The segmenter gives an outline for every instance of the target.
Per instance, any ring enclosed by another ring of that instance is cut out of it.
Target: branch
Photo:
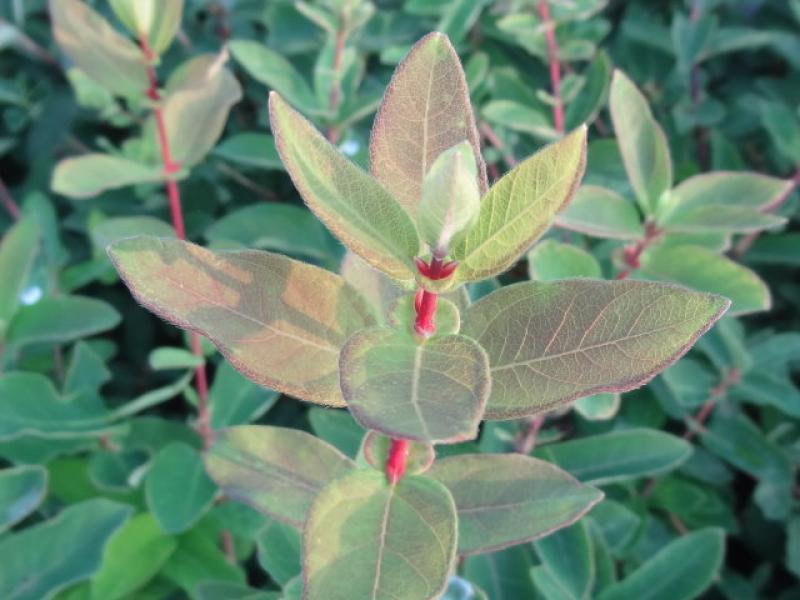
[[[548,0],[539,0],[538,11],[544,27],[546,37],[551,85],[551,91],[555,101],[553,108],[553,114],[555,129],[562,134],[564,133],[564,112],[563,103],[561,99],[561,68],[559,60],[559,51],[555,34],[555,24],[550,18]]]
[[[13,220],[19,220],[20,216],[20,210],[13,197],[1,179],[0,180],[0,200],[7,211]]]
[[[632,246],[627,246],[624,248],[623,261],[626,266],[617,274],[616,279],[621,280],[627,279],[632,272],[640,268],[640,260],[642,253],[654,243],[662,233],[653,223],[647,223],[645,227],[645,237]]]

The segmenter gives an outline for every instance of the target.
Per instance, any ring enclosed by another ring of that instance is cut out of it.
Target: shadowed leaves
[[[729,306],[729,301],[717,296],[699,293],[671,285],[632,281],[571,281],[522,283],[503,288],[471,306],[464,314],[461,332],[476,340],[488,353],[491,367],[492,393],[486,408],[486,418],[501,419],[541,413],[590,394],[606,391],[626,391],[642,385],[686,352],[693,342],[713,324]]]
[[[238,370],[257,383],[311,402],[344,406],[338,383],[338,355],[347,338],[355,332],[375,324],[372,312],[362,297],[338,275],[279,255],[256,251],[226,252],[215,253],[185,242],[149,237],[125,239],[111,246],[109,252],[120,274],[140,302],[166,320],[208,336]]]

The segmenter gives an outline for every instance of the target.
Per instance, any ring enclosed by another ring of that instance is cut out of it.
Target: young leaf
[[[491,552],[545,536],[576,521],[589,511],[604,495],[598,490],[580,483],[567,473],[544,461],[517,454],[498,454],[492,455],[466,454],[437,460],[427,475],[447,486],[455,501],[459,522],[459,554]]]
[[[75,65],[90,77],[115,94],[132,97],[142,97],[149,86],[143,54],[135,44],[114,30],[106,20],[81,0],[50,0],[49,5],[54,37],[65,53]]]
[[[723,529],[709,528],[690,533],[671,542],[622,581],[611,586],[600,596],[598,600],[626,600],[632,598],[644,600],[690,600],[698,597],[712,584],[722,565],[725,550]]]
[[[53,192],[72,198],[80,199],[93,197],[107,190],[143,183],[155,183],[167,180],[162,167],[142,164],[122,157],[99,153],[90,153],[73,158],[64,159],[57,164],[52,176],[51,187]]]
[[[327,486],[315,499],[306,524],[303,537],[305,598],[309,600],[351,600],[355,598],[393,598],[397,600],[433,600],[444,591],[455,557],[457,532],[455,506],[449,493],[440,483],[422,476],[406,476],[395,485],[389,485],[384,474],[371,470],[358,470],[340,477]]]
[[[555,221],[558,226],[574,231],[601,238],[629,240],[638,240],[644,237],[645,231],[638,211],[633,203],[614,191],[603,187],[592,185],[583,185],[577,191],[573,199],[562,213],[557,216]]]
[[[215,253],[182,241],[143,237],[121,240],[109,248],[109,253],[122,277],[140,302],[168,321],[208,336],[237,370],[257,383],[308,401],[339,406],[345,405],[339,390],[338,352],[350,335],[376,323],[365,300],[338,275],[275,254],[253,251]]]
[[[586,127],[581,127],[571,134],[539,151],[516,167],[495,184],[482,200],[478,219],[461,241],[453,247],[452,258],[460,263],[455,274],[460,281],[467,282],[489,278],[506,270],[523,254],[550,225],[555,216],[571,198],[581,179],[585,165],[586,149]]]
[[[0,534],[23,519],[35,510],[45,497],[47,485],[47,472],[43,467],[36,465],[28,465],[0,470]]]
[[[2,343],[12,318],[20,306],[20,297],[27,283],[31,268],[39,249],[40,231],[36,221],[31,218],[23,218],[6,232],[0,242],[0,280],[2,284],[0,288],[0,343]]]
[[[669,148],[664,132],[654,118],[646,99],[631,80],[621,71],[615,70],[612,80],[609,103],[612,120],[627,174],[642,209],[648,215],[654,214],[661,195],[672,187],[672,165]]]
[[[467,86],[458,56],[445,34],[434,32],[421,39],[397,67],[377,114],[370,141],[371,172],[401,204],[413,216],[422,197],[422,183],[432,164],[442,152],[465,140],[472,146],[477,166],[476,177],[479,189],[484,194],[488,188],[485,166],[481,157],[479,138],[473,115]]]
[[[468,308],[463,317],[462,333],[476,340],[488,352],[492,378],[492,393],[487,404],[485,418],[505,419],[542,413],[585,396],[597,393],[626,391],[644,384],[686,352],[693,344],[731,305],[726,299],[670,285],[636,281],[613,281],[572,280],[568,281],[519,283],[498,290]]]
[[[197,450],[182,442],[175,442],[165,447],[155,456],[147,474],[145,485],[145,493],[148,505],[162,530],[171,534],[184,532],[197,522],[210,507],[216,492],[216,487],[205,473],[202,460]]]
[[[714,251],[699,246],[662,244],[651,248],[644,252],[641,259],[641,270],[637,273],[643,277],[678,283],[696,289],[722,295],[731,300],[731,316],[767,310],[771,307],[771,297],[769,289],[755,272]]]
[[[159,2],[155,0],[110,0],[111,7],[120,19],[135,37],[139,38],[144,37],[148,40],[150,49],[157,55],[162,54],[170,45],[181,24],[184,0],[170,0]]]
[[[362,426],[391,436],[431,443],[450,443],[475,438],[490,386],[487,355],[472,339],[459,335],[436,336],[424,341],[391,330],[375,328],[354,334],[342,350],[340,360],[341,391],[353,415]]]
[[[540,281],[549,281],[582,277],[598,279],[602,277],[600,265],[592,254],[574,245],[562,243],[549,239],[536,245],[528,254],[528,266],[530,278]]]
[[[328,482],[354,468],[355,464],[332,446],[305,432],[284,428],[260,426],[239,426],[217,432],[215,441],[205,460],[208,473],[228,497],[241,501],[280,520],[299,527],[304,523],[313,499]]]
[[[415,270],[411,259],[419,254],[420,244],[414,224],[397,201],[381,185],[338,152],[319,132],[273,91],[270,95],[270,120],[279,153],[296,186],[311,210],[352,250],[373,266],[396,280],[403,282],[414,279]]]

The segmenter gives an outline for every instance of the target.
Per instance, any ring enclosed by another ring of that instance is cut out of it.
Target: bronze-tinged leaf
[[[386,92],[376,117],[370,141],[371,172],[394,196],[410,214],[414,215],[421,198],[423,180],[431,165],[442,152],[463,141],[469,141],[475,154],[478,184],[482,194],[488,189],[485,165],[481,157],[479,138],[469,98],[469,92],[458,56],[446,35],[434,32],[421,39],[398,66]]]
[[[627,391],[645,383],[685,353],[694,343],[730,307],[730,301],[719,296],[696,292],[675,285],[640,281],[604,281],[579,279],[554,282],[526,282],[505,287],[489,295],[467,309],[463,317],[461,333],[477,340],[489,356],[492,380],[492,392],[487,403],[485,419],[507,419],[542,413],[594,393]]]
[[[414,280],[415,270],[412,259],[420,253],[420,242],[414,223],[395,198],[376,180],[350,161],[333,146],[301,115],[276,93],[272,92],[269,99],[270,121],[279,154],[296,187],[311,210],[347,247],[373,266],[397,281],[406,283]]]
[[[344,406],[339,387],[338,362],[339,351],[349,337],[357,331],[376,324],[372,311],[360,294],[336,274],[280,255],[258,251],[214,252],[180,240],[141,236],[118,241],[109,248],[109,253],[120,274],[138,301],[166,320],[209,337],[236,369],[257,383],[311,402],[336,406]]]

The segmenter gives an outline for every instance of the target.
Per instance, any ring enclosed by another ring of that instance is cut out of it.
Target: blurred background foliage
[[[228,103],[174,125],[192,131],[180,183],[188,238],[213,248],[267,248],[338,271],[345,251],[303,205],[278,159],[268,125],[266,92],[276,89],[360,165],[367,167],[369,129],[391,72],[415,41],[433,29],[447,33],[463,60],[492,181],[543,145],[583,122],[590,123],[589,163],[584,183],[620,197],[634,220],[608,234],[574,226],[587,214],[573,214],[500,280],[469,289],[473,300],[493,288],[529,277],[547,279],[579,274],[662,278],[735,297],[740,315],[723,319],[686,357],[639,391],[590,398],[544,421],[487,423],[477,441],[440,449],[443,453],[531,451],[605,490],[607,498],[577,525],[536,543],[462,560],[445,598],[729,598],[795,598],[800,596],[800,513],[797,467],[800,460],[800,311],[800,245],[796,189],[800,176],[800,4],[797,0],[551,0],[536,0],[186,0],[177,34],[156,65],[162,87],[181,86],[181,64],[209,52],[226,64],[243,90],[239,99],[230,81]],[[76,69],[55,41],[45,0],[4,0],[0,5],[0,477],[0,597],[18,599],[300,598],[299,532],[236,503],[221,500],[202,469],[192,376],[199,364],[209,371],[212,428],[255,422],[307,429],[354,457],[364,433],[345,412],[303,405],[246,381],[207,346],[201,358],[188,351],[188,338],[138,307],[120,283],[103,249],[113,240],[139,233],[173,235],[147,98],[119,92]],[[785,180],[783,189],[758,211],[784,217],[766,233],[726,228],[679,232],[648,254],[632,256],[649,216],[636,206],[607,107],[612,69],[622,69],[641,89],[668,141],[676,184],[707,171],[753,171]],[[89,4],[127,37],[122,23],[105,0]],[[561,89],[553,92],[551,30],[554,34]],[[69,162],[97,156],[114,157],[116,163]]]

